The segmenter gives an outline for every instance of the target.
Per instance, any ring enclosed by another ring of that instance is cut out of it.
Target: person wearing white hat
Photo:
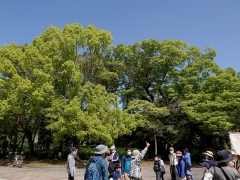
[[[118,163],[119,161],[119,155],[117,151],[116,152],[116,148],[113,144],[113,146],[111,146],[111,149],[110,147],[112,153],[111,157],[112,161],[114,164],[114,165]]]

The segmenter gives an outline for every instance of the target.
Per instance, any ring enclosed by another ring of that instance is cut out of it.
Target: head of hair
[[[126,147],[125,150],[126,151],[131,150],[131,148],[130,147]]]

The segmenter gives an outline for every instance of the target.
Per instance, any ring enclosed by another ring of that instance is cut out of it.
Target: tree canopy
[[[33,155],[36,143],[48,148],[49,144],[58,145],[67,141],[77,145],[88,145],[101,142],[111,146],[118,138],[133,136],[133,132],[140,131],[145,132],[139,135],[155,141],[155,146],[159,143],[158,138],[166,145],[177,145],[189,136],[194,136],[188,146],[196,146],[196,141],[200,142],[205,135],[214,138],[226,135],[228,131],[234,130],[240,126],[240,121],[238,117],[240,106],[240,83],[239,74],[233,68],[221,69],[214,61],[217,52],[211,47],[207,47],[203,53],[197,46],[191,46],[185,42],[178,40],[165,40],[161,42],[155,39],[144,40],[130,45],[119,44],[115,46],[112,43],[113,38],[108,30],[99,30],[95,25],[90,25],[84,29],[81,24],[70,24],[61,29],[50,25],[42,34],[35,38],[31,44],[18,45],[14,43],[0,47],[0,135],[6,134],[12,139],[14,152],[24,143],[26,137],[31,152]],[[40,140],[40,136],[46,141]],[[194,126],[192,130],[187,129]]]

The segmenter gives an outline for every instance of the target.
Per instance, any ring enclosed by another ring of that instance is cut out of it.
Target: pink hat
[[[183,156],[181,151],[177,151],[176,154],[176,156]]]

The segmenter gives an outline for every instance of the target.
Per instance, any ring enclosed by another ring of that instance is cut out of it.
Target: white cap
[[[115,148],[114,144],[113,147],[112,145],[110,149],[115,149]]]

